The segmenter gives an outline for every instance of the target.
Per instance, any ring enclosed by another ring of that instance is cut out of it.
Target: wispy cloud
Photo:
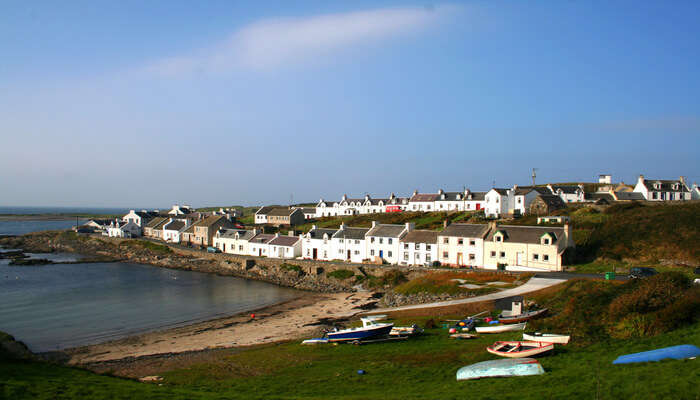
[[[421,7],[389,8],[324,15],[301,18],[284,18],[264,19],[246,26],[235,32],[226,40],[221,43],[196,51],[192,54],[159,60],[147,67],[148,71],[161,75],[172,76],[202,72],[214,73],[223,72],[238,68],[255,69],[267,69],[290,63],[297,63],[354,45],[374,43],[395,36],[421,30],[433,25],[451,15],[457,10],[458,6],[445,5],[436,7]]]

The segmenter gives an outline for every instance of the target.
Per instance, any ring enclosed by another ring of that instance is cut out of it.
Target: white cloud
[[[454,13],[456,6],[447,5],[438,7],[423,7],[387,8],[299,18],[285,18],[265,19],[248,25],[233,33],[229,39],[217,45],[198,51],[192,55],[169,58],[157,61],[146,69],[160,75],[173,76],[201,72],[224,72],[235,68],[262,69],[272,68],[288,63],[297,63],[353,45],[373,43],[398,35],[417,31],[432,25]]]

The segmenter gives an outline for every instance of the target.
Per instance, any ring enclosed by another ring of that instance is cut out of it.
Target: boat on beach
[[[361,318],[362,323],[361,327],[350,328],[331,331],[327,332],[328,342],[357,341],[389,335],[394,325],[393,323],[381,323],[375,322],[380,318],[372,317]]]
[[[533,341],[546,342],[567,345],[570,339],[569,335],[554,334],[542,333],[538,332],[532,333],[527,333],[523,332],[523,341]]]
[[[477,333],[499,333],[504,332],[524,330],[526,326],[526,321],[521,323],[486,326],[477,326],[475,329]]]
[[[503,359],[486,361],[477,363],[460,368],[457,372],[456,376],[457,380],[467,380],[494,377],[529,376],[544,374],[544,369],[536,359],[528,358],[520,358],[518,359]]]
[[[548,309],[544,308],[539,310],[531,311],[523,313],[516,315],[507,316],[503,315],[499,317],[499,321],[505,324],[509,324],[525,322],[538,317],[542,316],[547,313]]]
[[[536,355],[552,350],[554,347],[554,343],[523,341],[497,341],[492,345],[487,347],[487,351],[492,354],[498,355],[503,357],[514,358],[530,357]]]

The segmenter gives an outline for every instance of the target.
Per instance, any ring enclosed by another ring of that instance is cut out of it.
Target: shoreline
[[[364,311],[363,307],[372,301],[372,294],[368,292],[344,292],[331,294],[315,293],[305,293],[297,298],[232,315],[181,326],[146,332],[96,344],[77,347],[51,352],[38,353],[44,358],[62,361],[69,365],[92,367],[98,367],[103,364],[127,363],[144,358],[157,359],[176,355],[220,349],[234,349],[297,339],[320,332],[323,327],[332,323],[345,320]],[[255,318],[249,318],[254,312]]]

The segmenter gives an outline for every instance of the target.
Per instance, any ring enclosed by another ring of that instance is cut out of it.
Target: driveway
[[[533,277],[529,281],[522,285],[515,288],[505,290],[481,296],[455,300],[404,306],[369,310],[365,314],[372,314],[408,310],[429,308],[465,304],[485,301],[496,300],[503,298],[519,295],[539,290],[565,282],[568,279]]]

